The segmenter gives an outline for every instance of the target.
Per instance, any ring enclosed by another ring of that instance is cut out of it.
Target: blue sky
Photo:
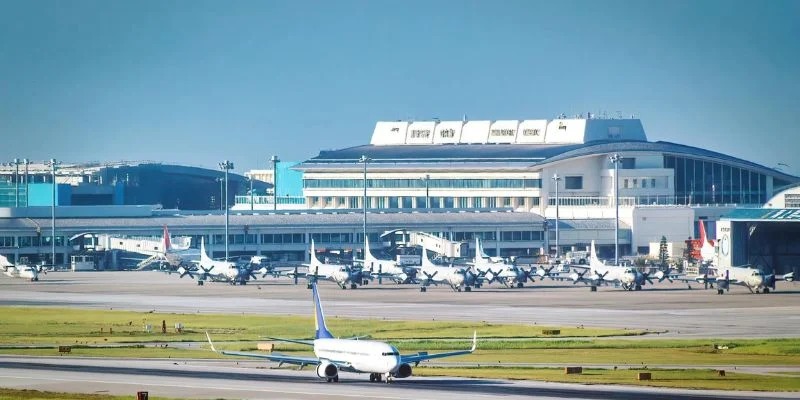
[[[286,160],[304,160],[324,150],[368,143],[376,120],[444,118],[448,119],[540,119],[586,111],[640,115],[651,140],[665,140],[707,148],[771,166],[789,164],[789,172],[800,176],[800,68],[800,2],[684,1],[539,2],[535,1],[334,1],[16,1],[0,0],[0,158],[60,159],[70,161],[150,160],[212,166],[228,158],[241,170],[264,166],[272,153]]]

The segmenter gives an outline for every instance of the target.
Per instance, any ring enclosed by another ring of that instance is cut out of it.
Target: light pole
[[[555,200],[556,212],[555,233],[556,255],[556,259],[559,259],[560,255],[559,230],[559,182],[562,179],[556,172],[551,179],[555,182]]]
[[[51,168],[52,183],[51,202],[51,265],[55,266],[56,261],[55,258],[56,251],[55,250],[55,243],[56,239],[55,234],[55,219],[56,197],[56,168],[58,163],[56,159],[52,159],[47,163]]]
[[[15,187],[15,207],[19,207],[19,167],[21,160],[17,159],[19,158],[14,158],[13,163],[15,167],[14,181]]]
[[[218,183],[219,181],[220,187],[219,204],[219,209],[222,210],[223,208],[223,178],[217,178]]]
[[[249,191],[250,197],[250,208],[252,212],[254,209],[254,202],[253,183],[253,179],[252,175],[249,179],[250,193]]]
[[[23,158],[24,171],[25,193],[25,206],[28,207],[29,205],[29,182],[28,184],[29,177],[28,172],[28,168],[31,162],[26,157],[24,160]]]
[[[272,163],[273,167],[273,209],[277,211],[278,189],[278,174],[277,165],[280,161],[276,155],[272,155],[270,159]]]
[[[234,168],[234,164],[227,159],[219,164],[220,169],[224,170],[225,191],[224,196],[225,227],[225,260],[228,261],[229,257],[229,218],[228,195],[228,172]]]
[[[619,204],[618,200],[619,196],[618,173],[618,167],[621,160],[621,156],[616,153],[610,156],[610,160],[614,165],[614,192],[615,214],[615,239],[614,237],[615,245],[615,265],[619,265]]]
[[[364,241],[365,245],[364,254],[366,254],[367,228],[367,164],[372,160],[365,155],[362,155],[358,162],[363,164],[363,208],[363,229]]]
[[[430,175],[426,174],[423,179],[425,183],[425,206],[426,210],[431,208],[430,204],[429,185]]]

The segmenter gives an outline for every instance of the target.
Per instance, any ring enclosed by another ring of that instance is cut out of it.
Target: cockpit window
[[[397,352],[383,352],[382,355],[385,356],[399,356],[399,353]]]

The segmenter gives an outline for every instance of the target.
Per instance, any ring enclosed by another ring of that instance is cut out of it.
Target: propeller
[[[439,272],[440,271],[436,271],[432,274],[426,273],[428,272],[423,271],[423,275],[424,274],[426,278],[426,282],[431,283],[432,283],[434,278]]]
[[[648,282],[650,285],[654,285],[654,283],[651,278],[650,275],[651,274],[647,272],[643,272],[642,275],[644,280]]]
[[[382,284],[382,264],[379,264],[378,269],[378,281],[379,285]]]
[[[190,269],[182,267],[179,267],[178,272],[180,273],[179,278],[183,278],[183,277],[188,275],[189,277],[193,279],[195,278]]]
[[[659,283],[666,279],[667,280],[671,283],[673,283],[673,279],[670,275],[671,270],[668,266],[665,270],[659,270],[656,274],[656,278],[658,279]]]
[[[596,271],[594,271],[595,279],[599,285],[599,283],[601,283],[605,282],[605,276],[611,271],[607,271],[601,274]]]
[[[532,282],[536,282],[535,277],[539,276],[537,271],[533,268],[531,268],[527,270],[523,268],[520,268],[519,271],[522,275],[520,281],[524,281],[529,280]]]
[[[541,278],[539,279],[543,279],[548,276],[551,280],[555,280],[552,274],[551,273],[554,268],[555,268],[555,264],[549,268],[541,268],[541,267],[536,270],[536,274]]]
[[[578,270],[573,269],[573,275],[572,273],[571,277],[573,280],[573,284],[575,284],[579,282],[579,281],[583,281],[585,285],[586,283],[584,280],[584,275],[589,272],[587,271],[589,270],[585,270],[582,273],[577,271]]]
[[[765,287],[768,287],[774,290],[776,289],[776,278],[775,274],[770,274],[765,276]]]

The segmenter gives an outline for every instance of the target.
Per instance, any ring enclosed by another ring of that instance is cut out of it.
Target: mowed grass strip
[[[135,396],[118,396],[99,394],[85,394],[71,393],[16,389],[4,388],[0,388],[0,400],[124,400],[135,399]],[[169,398],[148,396],[152,400],[169,400]]]
[[[13,307],[0,307],[0,344],[98,344],[112,342],[181,341],[205,341],[204,331],[208,331],[220,340],[258,340],[265,336],[277,336],[291,338],[308,338],[315,328],[311,316],[260,316],[240,314],[181,314],[59,308]],[[443,338],[470,338],[474,330],[479,330],[481,338],[529,338],[542,337],[542,329],[561,329],[561,337],[599,337],[646,334],[646,331],[621,329],[597,329],[574,327],[556,327],[531,325],[493,324],[477,322],[409,321],[328,318],[329,328],[337,335],[343,337],[366,335],[376,339]],[[176,322],[184,325],[184,332],[179,334],[175,330]],[[152,333],[146,333],[144,325],[152,325]],[[166,333],[162,335],[162,321],[166,322]]]
[[[718,390],[761,391],[800,391],[800,380],[793,377],[771,376],[737,373],[726,370],[726,376],[722,377],[714,370],[632,370],[622,369],[618,370],[584,369],[582,374],[566,375],[562,369],[532,368],[450,368],[420,367],[413,370],[415,376],[454,376],[491,379],[532,380],[587,384],[620,384],[642,386]],[[637,380],[638,372],[650,372],[653,380],[645,381]]]

